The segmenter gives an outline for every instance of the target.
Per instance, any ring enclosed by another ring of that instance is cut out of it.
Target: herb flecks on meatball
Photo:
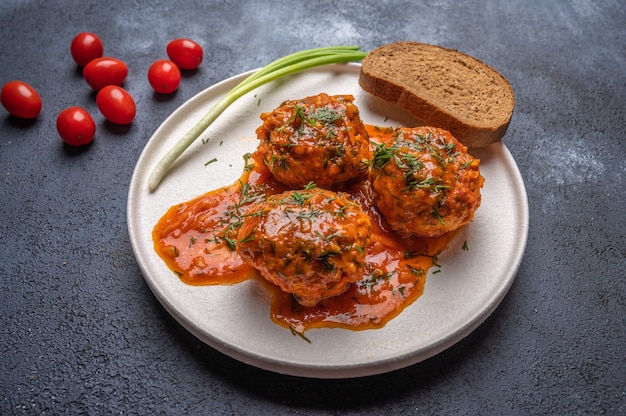
[[[352,95],[341,95],[331,96],[323,93],[302,99],[286,101],[272,111],[260,114],[263,124],[255,131],[260,142],[258,148],[267,166],[278,181],[292,188],[302,188],[312,181],[321,188],[336,189],[342,184],[362,176],[361,163],[371,157],[368,135]]]
[[[467,148],[455,139],[447,130],[431,127],[422,127],[410,128],[398,127],[391,138],[376,145],[372,159],[368,162],[370,179],[374,193],[374,202],[391,228],[403,236],[435,237],[457,229],[471,221],[481,201],[480,191],[484,181],[479,170],[479,160],[474,158],[467,152]]]
[[[313,306],[323,299],[338,295],[346,291],[352,283],[363,276],[366,267],[365,252],[371,231],[370,219],[359,206],[345,194],[314,187],[308,189],[287,191],[272,196],[251,206],[238,233],[237,250],[242,259],[256,268],[265,279],[277,285],[284,291],[292,294],[303,306]]]

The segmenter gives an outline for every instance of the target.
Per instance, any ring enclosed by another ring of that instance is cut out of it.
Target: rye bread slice
[[[397,42],[380,47],[370,52],[362,63],[359,80],[360,87],[367,92],[399,107],[418,119],[426,125],[446,129],[467,147],[479,147],[486,146],[501,139],[505,134],[511,119],[514,107],[514,94],[509,82],[497,71],[475,58],[458,51],[437,46],[415,42]]]

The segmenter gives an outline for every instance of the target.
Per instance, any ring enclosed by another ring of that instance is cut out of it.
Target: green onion
[[[318,66],[359,61],[366,56],[367,52],[359,51],[359,46],[332,46],[305,50],[291,54],[276,60],[252,74],[231,90],[216,103],[197,124],[188,131],[163,157],[154,168],[150,175],[148,184],[151,191],[155,190],[172,165],[185,150],[233,103],[242,96],[258,87],[276,79]]]

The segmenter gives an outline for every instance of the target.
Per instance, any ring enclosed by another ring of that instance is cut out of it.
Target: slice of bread
[[[437,46],[415,42],[399,42],[382,46],[370,52],[363,61],[359,79],[360,86],[367,92],[399,107],[418,119],[426,125],[446,129],[467,147],[479,147],[486,146],[501,139],[507,130],[514,108],[514,94],[509,82],[499,73],[479,60],[458,51]]]

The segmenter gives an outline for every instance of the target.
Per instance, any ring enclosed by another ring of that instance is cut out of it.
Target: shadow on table
[[[467,337],[445,351],[427,360],[409,367],[384,374],[358,378],[344,379],[312,379],[278,374],[245,364],[222,354],[198,340],[182,327],[178,327],[183,342],[187,342],[195,346],[194,353],[199,362],[216,376],[243,394],[290,407],[333,410],[349,410],[388,406],[389,404],[420,392],[427,394],[430,389],[460,371],[464,371],[463,361],[469,358],[490,331],[492,318],[488,318],[482,325]]]

